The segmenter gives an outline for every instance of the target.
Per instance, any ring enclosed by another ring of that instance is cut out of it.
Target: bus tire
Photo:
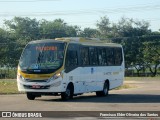
[[[103,90],[101,91],[97,91],[96,94],[98,96],[107,96],[108,95],[109,87],[108,83],[106,82],[105,81],[103,88]]]
[[[36,96],[31,93],[27,93],[27,96],[28,100],[34,100]]]
[[[68,85],[68,86],[65,92],[61,93],[61,96],[62,100],[66,101],[73,98],[73,90],[71,86],[72,85]]]

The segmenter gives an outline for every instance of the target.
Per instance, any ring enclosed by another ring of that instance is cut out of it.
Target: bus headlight
[[[56,73],[55,75],[50,78],[49,78],[47,82],[49,82],[53,80],[58,79],[60,76],[61,78],[61,73]]]
[[[25,79],[22,75],[18,75],[18,79],[22,81],[25,81]]]
[[[58,78],[61,77],[61,73],[58,73],[53,76],[55,80],[56,79]]]

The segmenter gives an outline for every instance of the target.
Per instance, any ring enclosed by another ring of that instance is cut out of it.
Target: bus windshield
[[[51,42],[53,43],[38,43],[28,44],[24,50],[21,56],[19,63],[19,65],[22,71],[28,73],[51,73],[55,71],[61,67],[63,63],[64,51],[64,47],[65,47],[64,43],[55,43]]]

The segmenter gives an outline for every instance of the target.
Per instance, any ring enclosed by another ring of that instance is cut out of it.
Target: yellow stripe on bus
[[[64,67],[63,65],[60,69],[55,72],[48,74],[32,74],[24,73],[21,71],[19,67],[18,68],[18,74],[22,75],[22,77],[24,77],[26,79],[38,80],[36,79],[40,80],[49,79],[50,78],[54,75],[61,72],[64,68]]]

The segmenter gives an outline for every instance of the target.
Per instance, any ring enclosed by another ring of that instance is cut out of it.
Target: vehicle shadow
[[[108,96],[104,97],[98,97],[95,95],[81,96],[77,96],[70,100],[66,101],[62,101],[60,97],[59,98],[51,99],[43,99],[41,98],[36,100],[41,101],[56,102],[86,102],[101,103],[160,103],[160,95],[143,94],[109,94]]]

